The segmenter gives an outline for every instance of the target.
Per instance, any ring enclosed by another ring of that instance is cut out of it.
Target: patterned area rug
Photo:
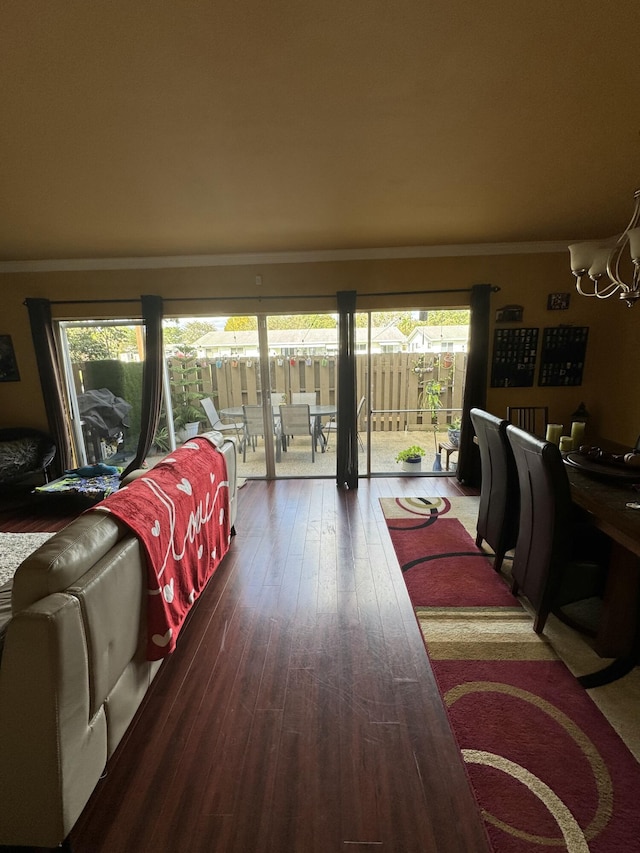
[[[470,779],[496,853],[541,853],[566,850],[575,853],[617,853],[621,851],[640,851],[640,813],[637,807],[637,792],[640,786],[640,765],[609,721],[559,657],[547,631],[540,637],[533,632],[531,616],[510,593],[504,578],[493,570],[491,561],[474,546],[477,498],[454,498],[381,499],[382,508],[454,732],[467,764]]]
[[[0,586],[10,580],[21,562],[54,534],[50,533],[10,533],[0,532]]]

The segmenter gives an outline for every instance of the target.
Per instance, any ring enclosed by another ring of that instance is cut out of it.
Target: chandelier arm
[[[606,287],[599,289],[598,286],[598,282],[594,282],[594,295],[601,299],[607,299],[620,289],[628,290],[628,287],[622,283],[614,282],[609,282]]]
[[[587,292],[583,290],[581,285],[584,274],[582,271],[582,274],[578,273],[574,273],[576,276],[576,287],[577,291],[581,296],[590,297],[595,297],[597,293],[593,292]]]

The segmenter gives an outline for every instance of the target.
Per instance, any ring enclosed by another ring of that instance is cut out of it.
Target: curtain
[[[337,293],[338,319],[338,373],[337,458],[336,481],[339,488],[358,489],[358,444],[356,414],[356,367],[355,322],[356,291],[342,291]]]
[[[145,329],[145,356],[143,368],[141,420],[139,440],[135,456],[122,473],[122,477],[141,466],[150,450],[159,422],[162,403],[162,387],[164,348],[162,327],[163,302],[161,297],[151,295],[141,296],[143,321]]]
[[[470,302],[470,319],[469,350],[464,392],[457,478],[461,482],[471,486],[479,486],[481,478],[479,449],[473,440],[474,432],[469,413],[472,407],[485,408],[489,354],[490,301],[492,291],[497,289],[487,283],[472,286]]]
[[[68,425],[69,419],[65,404],[63,372],[60,365],[59,348],[53,326],[50,300],[38,298],[27,298],[24,303],[28,311],[34,348],[48,424],[48,428],[56,446],[56,455],[53,462],[53,472],[56,477],[61,475],[66,470],[74,467],[74,457]]]

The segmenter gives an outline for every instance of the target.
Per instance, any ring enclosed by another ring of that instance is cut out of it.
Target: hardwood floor
[[[251,853],[297,853],[374,850],[459,853],[490,850],[434,680],[379,505],[379,496],[470,493],[451,478],[363,480],[358,491],[340,491],[331,480],[249,481],[240,492],[237,532],[229,553],[195,607],[173,655],[166,662],[69,839],[75,853],[187,853]]]

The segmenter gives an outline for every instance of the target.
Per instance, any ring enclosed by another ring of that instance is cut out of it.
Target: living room
[[[567,246],[582,240],[600,240],[627,228],[638,183],[638,128],[622,118],[639,100],[635,2],[536,4],[450,2],[279,4],[235,2],[136,5],[119,0],[93,9],[75,1],[61,5],[11,1],[1,12],[0,49],[3,55],[0,262],[3,306],[0,334],[10,336],[17,371],[0,385],[0,426],[50,429],[25,299],[49,299],[54,320],[140,318],[142,294],[160,296],[168,318],[337,312],[337,292],[355,291],[358,311],[468,307],[472,285],[492,285],[486,357],[490,363],[497,329],[589,327],[588,345],[580,387],[542,386],[499,387],[486,378],[486,409],[504,417],[508,405],[548,405],[550,421],[568,425],[579,403],[586,403],[591,433],[633,448],[640,432],[640,379],[632,375],[636,361],[638,309],[617,298],[587,298],[576,292]],[[365,613],[394,586],[393,559],[383,539],[387,529],[330,481],[283,485],[279,505],[273,483],[260,483],[260,499],[238,495],[246,527],[224,572],[244,560],[247,598],[233,600],[252,614],[252,649],[279,639],[255,614],[273,604],[267,568],[306,560],[283,596],[312,596],[311,583],[331,576],[326,557],[352,547],[359,573],[370,563],[385,566],[384,578],[366,579],[358,607]],[[365,771],[350,770],[339,788],[364,791],[352,824],[372,831],[340,838],[361,848],[379,841],[378,825],[398,825],[405,851],[413,848],[409,810],[423,810],[420,839],[446,832],[444,817],[425,809],[413,787],[404,812],[401,791],[372,789],[381,767],[368,765],[365,738],[356,750]],[[224,663],[229,694],[224,736],[245,776],[255,773],[250,795],[287,803],[286,778],[269,778],[263,792],[258,749],[245,767],[233,734],[235,715],[246,728],[246,709],[230,663]],[[195,849],[261,849],[226,846],[230,810],[243,800],[239,790],[205,806],[222,845],[179,831],[190,816],[188,779],[172,804],[173,850],[188,836]],[[198,640],[211,655],[243,641],[241,626],[228,638],[224,619],[207,628],[203,607],[182,663],[172,665],[177,683],[186,683]],[[303,838],[309,850],[332,835],[330,814],[287,835],[287,815],[278,811],[280,835],[264,833],[265,812],[256,806],[253,820],[235,839]],[[154,811],[148,789],[140,801],[120,799],[117,823],[140,835],[108,838],[120,850],[164,849],[133,815]],[[317,622],[293,649],[300,683],[319,652],[325,630],[337,627],[327,580]],[[292,728],[288,729],[288,758],[300,801],[309,769],[322,767],[322,749],[302,761]],[[275,748],[273,697],[282,687],[273,675],[272,702],[261,707],[252,736]],[[371,648],[360,638],[344,671],[371,663]],[[418,732],[421,704],[433,701],[423,683],[408,713]],[[412,485],[368,484],[365,494],[411,493]],[[166,754],[150,745],[147,755],[160,781]],[[329,631],[324,661],[349,647]],[[265,536],[270,500],[282,535]],[[219,604],[237,590],[219,588],[209,607],[220,617]],[[86,815],[80,851],[92,849],[91,822]],[[173,683],[176,716],[191,710]],[[389,765],[396,759],[393,733],[383,736]],[[394,630],[413,615],[400,606],[394,613]],[[198,771],[198,739],[193,739],[188,767]],[[408,640],[413,661],[421,653],[421,636]],[[179,742],[181,734],[169,709],[165,720]],[[433,700],[434,725],[444,726],[441,707]],[[418,765],[428,768],[430,757],[421,743]],[[321,781],[329,787],[334,764],[327,763]],[[410,760],[410,742],[402,741],[402,762]],[[94,810],[96,832],[109,829]],[[133,761],[119,778],[138,774]],[[317,686],[304,682],[312,703]],[[425,661],[418,668],[431,686]],[[208,767],[198,781],[217,775]]]

